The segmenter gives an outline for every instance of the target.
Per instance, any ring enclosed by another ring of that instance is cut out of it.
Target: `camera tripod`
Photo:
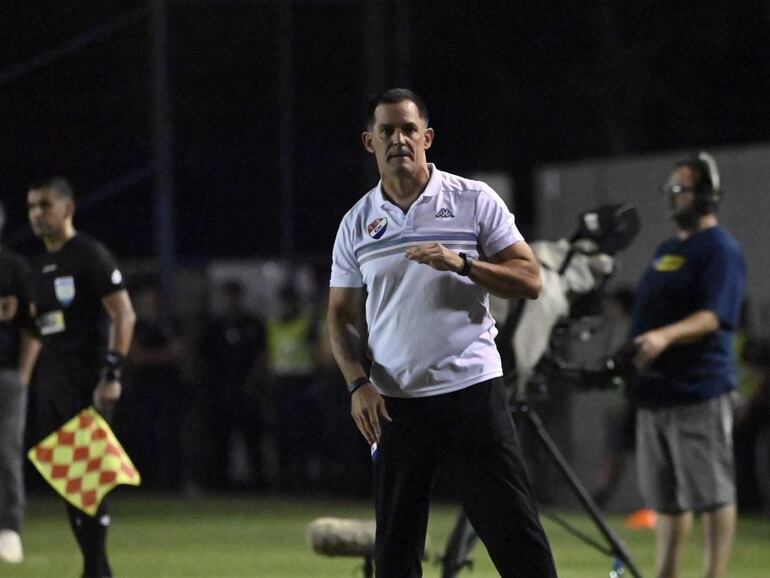
[[[601,543],[582,532],[563,519],[552,513],[540,510],[544,515],[590,546],[613,559],[612,568],[609,578],[619,578],[627,569],[634,578],[642,578],[627,549],[620,539],[607,525],[600,511],[545,428],[538,414],[524,401],[518,401],[513,404],[513,415],[518,413],[532,425],[540,441],[586,512],[602,535],[606,543]],[[462,509],[449,539],[446,551],[441,560],[442,566],[442,578],[456,578],[463,568],[472,566],[471,552],[479,538]]]

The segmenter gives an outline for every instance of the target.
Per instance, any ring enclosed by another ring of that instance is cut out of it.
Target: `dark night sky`
[[[364,108],[370,92],[405,83],[425,96],[438,137],[430,159],[452,173],[499,169],[513,174],[518,186],[517,213],[525,229],[532,220],[532,169],[545,162],[770,140],[770,117],[765,110],[770,87],[770,3],[758,0],[701,2],[697,11],[691,2],[540,1],[536,2],[379,2],[379,26],[367,25],[364,1],[297,0],[293,8],[294,121],[295,245],[302,256],[327,257],[341,216],[376,179],[373,163],[359,147]],[[279,41],[275,7],[269,2],[178,0],[169,7],[170,55],[178,245],[182,258],[274,256],[280,252],[280,124]],[[84,195],[146,165],[151,159],[150,36],[144,19],[109,38],[0,86],[2,197],[10,212],[6,240],[24,228],[24,194],[29,181],[43,174],[65,173]],[[4,41],[0,47],[0,68],[7,70],[144,5],[140,2],[9,2],[0,9]],[[153,253],[151,183],[145,180],[78,214],[77,227],[105,240],[122,257],[144,257]],[[366,57],[373,45],[377,57]]]

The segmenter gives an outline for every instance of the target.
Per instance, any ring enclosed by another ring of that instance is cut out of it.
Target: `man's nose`
[[[393,134],[393,141],[400,144],[405,142],[405,136],[403,131],[396,129]]]

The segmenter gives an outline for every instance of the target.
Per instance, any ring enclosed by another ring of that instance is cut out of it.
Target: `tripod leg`
[[[472,565],[470,554],[478,539],[476,532],[470,523],[464,510],[461,508],[454,528],[447,543],[447,549],[442,559],[442,578],[455,578],[459,572],[463,567]]]
[[[551,457],[586,511],[609,544],[613,555],[624,564],[635,578],[643,578],[633,562],[625,546],[620,539],[607,525],[600,511],[548,433],[538,415],[530,408],[523,404],[518,409],[533,425],[540,440],[548,451]]]

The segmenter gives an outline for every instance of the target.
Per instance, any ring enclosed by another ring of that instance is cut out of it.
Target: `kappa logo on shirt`
[[[386,217],[382,217],[374,220],[368,226],[368,232],[370,236],[374,239],[380,239],[384,234],[386,230],[388,221]]]
[[[435,217],[438,218],[454,218],[455,216],[450,209],[446,208],[442,208],[436,213]]]

